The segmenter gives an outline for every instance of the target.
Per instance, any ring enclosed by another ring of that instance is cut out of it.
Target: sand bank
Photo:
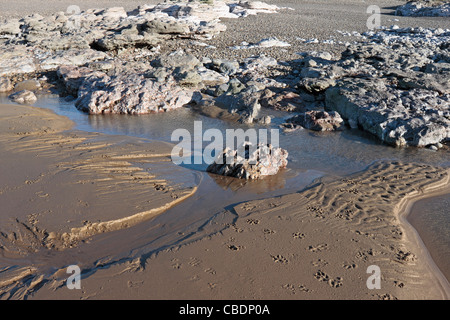
[[[8,259],[18,259],[50,250],[61,251],[87,241],[97,234],[129,227],[156,216],[196,192],[197,175],[172,164],[170,157],[171,144],[121,136],[109,136],[72,130],[72,122],[48,110],[16,105],[0,105],[0,148],[2,156],[0,160],[1,171],[0,178],[0,249],[2,272],[9,269]],[[0,272],[3,293],[11,289],[7,284],[12,275]],[[180,181],[168,180],[165,174],[166,170],[180,177]]]

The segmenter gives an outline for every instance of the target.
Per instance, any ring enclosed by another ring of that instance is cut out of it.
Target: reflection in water
[[[285,180],[281,173],[274,176],[267,176],[257,181],[251,180],[245,180],[232,177],[228,177],[214,174],[208,173],[215,183],[219,186],[224,190],[231,189],[234,193],[244,188],[248,191],[253,193],[258,194],[262,193],[266,191],[273,191],[279,189],[283,189],[285,185]]]
[[[259,195],[263,195],[266,197],[276,194],[284,194],[288,192],[296,192],[304,188],[305,186],[323,175],[323,172],[311,170],[304,171],[285,169],[281,169],[277,175],[271,176],[266,176],[258,180],[247,180],[223,176],[211,173],[206,173],[211,179],[214,182],[224,191],[231,191],[235,193]]]
[[[313,132],[301,129],[293,132],[280,133],[280,146],[289,152],[288,167],[295,170],[315,169],[327,173],[340,175],[353,173],[364,169],[374,161],[379,160],[398,160],[408,162],[420,162],[437,165],[450,166],[450,152],[443,150],[436,152],[427,149],[413,148],[396,148],[384,145],[369,134],[358,130],[347,130],[339,132]],[[87,116],[91,130],[111,134],[122,134],[166,141],[175,144],[179,141],[170,141],[173,130],[180,128],[187,129],[193,136],[194,130],[194,121],[202,121],[203,131],[213,128],[219,129],[223,132],[227,129],[234,129],[241,128],[246,130],[248,126],[205,117],[197,114],[186,108],[164,113],[138,116],[120,115],[95,115]],[[192,169],[204,170],[207,166],[187,166]],[[274,123],[283,122],[278,111]],[[277,124],[273,124],[270,128],[277,128]],[[210,142],[205,142],[204,147]],[[286,117],[284,112],[281,116]],[[253,126],[257,129],[262,127]]]
[[[379,160],[397,160],[407,162],[416,162],[444,166],[450,166],[450,153],[448,149],[437,152],[421,148],[396,148],[384,145],[370,135],[359,130],[347,130],[336,132],[315,132],[300,129],[292,132],[280,133],[280,147],[289,151],[288,168],[295,170],[317,170],[329,174],[343,175],[353,173],[364,169],[373,162]],[[194,130],[194,121],[202,121],[203,132],[208,129],[217,128],[223,132],[227,129],[234,129],[241,128],[245,130],[249,127],[243,124],[227,122],[199,115],[187,108],[182,108],[164,113],[141,115],[88,115],[79,111],[74,107],[74,103],[52,95],[40,96],[35,106],[49,108],[61,115],[67,116],[76,123],[76,129],[87,131],[93,131],[109,134],[126,135],[175,143],[171,141],[172,132],[176,129],[186,129],[193,134]],[[292,114],[278,111],[269,111],[264,112],[272,115],[273,121],[272,125],[267,127],[254,125],[253,128],[275,128]],[[8,99],[4,95],[0,97],[1,103],[9,103]],[[188,168],[204,171],[206,166]],[[210,142],[205,142],[205,146]]]

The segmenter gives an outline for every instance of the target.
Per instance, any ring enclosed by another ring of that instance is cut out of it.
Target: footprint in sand
[[[35,193],[39,198],[48,198],[50,195],[47,193],[42,192],[44,191],[40,191]]]
[[[211,290],[215,288],[217,285],[216,283],[208,283],[209,290],[210,288]]]
[[[343,284],[342,278],[340,277],[338,277],[334,279],[330,278],[327,274],[320,270],[318,270],[314,275],[315,278],[320,281],[327,282],[330,287],[337,288],[342,286]]]
[[[134,288],[142,286],[144,283],[144,281],[139,281],[135,282],[131,281],[128,281],[127,284],[128,288]]]
[[[244,247],[241,246],[233,245],[229,245],[228,248],[233,251],[238,251]]]
[[[235,232],[240,233],[242,233],[244,230],[238,227],[234,224],[231,225],[231,226]]]
[[[291,291],[292,294],[296,294],[297,290],[301,292],[303,292],[308,293],[313,292],[305,286],[301,284],[297,287],[295,285],[291,284],[286,284],[281,286],[283,287],[281,288]]]
[[[215,270],[211,268],[208,268],[204,270],[204,272],[209,274],[214,275],[216,274],[216,271]]]
[[[396,261],[403,264],[406,263],[408,263],[414,261],[416,258],[414,254],[410,252],[409,251],[405,252],[402,250],[398,250],[396,254],[395,255],[395,261]]]
[[[292,234],[292,237],[295,239],[303,239],[305,238],[305,234],[300,232],[296,232]]]
[[[194,275],[188,280],[193,281],[199,281],[200,279],[199,275]]]
[[[272,260],[276,263],[285,264],[289,263],[288,262],[288,259],[287,259],[281,255],[275,255],[277,256],[271,255]]]
[[[182,265],[181,262],[180,264],[178,259],[173,259],[170,261],[174,263],[170,266],[172,266],[172,268],[177,269],[181,269]]]
[[[291,291],[292,294],[295,294],[295,286],[291,284],[286,284],[282,285],[282,288],[290,291]]]
[[[356,258],[361,260],[365,262],[369,260],[370,258],[381,254],[381,252],[380,251],[376,251],[371,248],[369,249],[357,252],[356,257]]]
[[[304,292],[309,293],[312,291],[303,285],[299,285],[298,287],[300,291]]]
[[[386,294],[382,295],[377,295],[378,299],[381,300],[396,300],[398,299],[394,296],[390,294]]]
[[[318,270],[314,275],[315,278],[322,281],[327,281],[329,280],[329,276],[327,274],[320,270]]]
[[[246,222],[251,225],[256,225],[260,223],[260,221],[256,219],[247,219],[247,220]]]
[[[190,266],[195,267],[199,266],[201,262],[202,261],[196,258],[192,257],[193,258],[190,258],[189,262],[188,262]]]
[[[328,262],[325,261],[321,259],[317,259],[319,260],[313,261],[311,263],[312,265],[318,267],[323,267],[329,264],[328,263]]]
[[[396,227],[392,229],[391,232],[395,240],[396,239],[400,239],[403,235],[403,233],[399,227]]]
[[[153,188],[158,191],[166,191],[166,187],[164,185],[160,184],[154,183]]]
[[[316,253],[314,252],[318,252],[329,249],[327,244],[320,244],[316,246],[309,246],[308,249],[310,251]]]
[[[320,207],[318,206],[308,206],[306,209],[311,212],[314,213],[315,217],[324,218],[325,211]]]
[[[257,207],[248,203],[245,204],[240,208],[246,211],[250,211],[256,209]]]
[[[292,220],[291,217],[287,216],[277,216],[277,218],[281,221],[290,221]]]
[[[343,285],[342,280],[342,278],[338,277],[335,279],[330,279],[328,282],[328,283],[331,287],[336,288],[341,287]]]
[[[85,201],[78,199],[78,206],[85,207],[89,207],[89,203]]]

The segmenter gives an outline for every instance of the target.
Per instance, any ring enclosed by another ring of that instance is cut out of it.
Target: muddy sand
[[[161,213],[195,193],[196,189],[196,176],[172,164],[170,154],[172,148],[169,144],[117,136],[108,136],[71,130],[72,122],[48,110],[24,106],[10,105],[0,105],[0,141],[2,174],[0,190],[2,213],[1,217],[0,250],[3,260],[15,259],[46,250],[60,251],[86,241],[94,235],[132,226]],[[183,177],[183,182],[167,181],[163,173],[167,169]],[[2,265],[2,280],[0,286],[5,290],[10,278],[7,274],[10,266]]]
[[[448,297],[448,283],[430,259],[419,238],[403,217],[413,200],[448,189],[449,173],[446,169],[417,164],[378,162],[362,172],[337,180],[325,179],[298,193],[238,204],[217,215],[206,224],[199,239],[152,254],[118,262],[86,273],[82,282],[82,290],[69,290],[64,286],[67,276],[64,269],[44,271],[35,265],[16,267],[1,265],[1,298],[68,299],[192,299],[273,299],[444,299]],[[109,136],[71,130],[72,122],[47,110],[23,106],[1,105],[0,140],[2,175],[1,195],[2,209],[1,252],[3,262],[34,254],[58,253],[88,243],[98,234],[128,228],[161,213],[194,193],[196,176],[185,169],[174,166],[170,161],[170,144],[126,137]],[[371,291],[367,286],[367,267],[377,265],[381,271],[381,289]],[[191,178],[180,185],[165,180],[158,163]],[[155,172],[140,169],[138,162],[158,166]]]
[[[70,121],[47,110],[23,106],[0,105],[0,204],[2,209],[0,219],[0,298],[5,299],[327,299],[449,299],[449,283],[432,261],[419,236],[405,219],[413,201],[448,191],[449,169],[420,164],[378,161],[365,170],[349,177],[323,179],[306,189],[279,197],[234,204],[207,222],[194,240],[156,252],[107,264],[100,260],[94,268],[82,265],[82,290],[68,290],[65,285],[68,276],[64,264],[55,264],[54,268],[27,262],[28,257],[39,255],[48,259],[73,252],[82,253],[101,234],[114,234],[151,219],[195,193],[198,182],[198,173],[173,165],[170,159],[171,145],[157,141],[76,131]],[[296,11],[225,21],[229,29],[210,42],[218,48],[215,54],[236,58],[257,53],[253,51],[230,51],[225,49],[242,41],[255,42],[273,35],[294,45],[273,55],[277,58],[292,59],[296,52],[308,49],[331,49],[328,45],[304,46],[295,40],[299,29],[304,38],[314,37],[326,39],[337,31],[363,31],[367,17],[365,1],[342,1],[338,4],[324,1],[267,1],[278,5],[294,7]],[[30,13],[48,14],[67,8],[71,1],[47,1],[45,5],[20,0],[1,4],[1,17],[20,16]],[[427,27],[443,26],[445,19],[391,17],[392,7],[402,3],[398,1],[378,1],[383,9],[383,25],[420,25]],[[80,1],[81,9],[120,5],[131,9],[148,1],[107,1],[100,2]],[[368,266],[377,265],[381,272],[381,290],[367,288]],[[93,259],[105,253],[89,251]],[[169,172],[180,179],[166,179]],[[108,248],[114,252],[114,241]]]

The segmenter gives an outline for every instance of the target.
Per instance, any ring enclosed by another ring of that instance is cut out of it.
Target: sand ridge
[[[72,122],[48,110],[24,106],[0,105],[0,140],[1,159],[0,186],[1,225],[0,230],[0,266],[1,292],[5,293],[18,283],[20,278],[31,280],[30,267],[25,265],[25,270],[7,267],[16,264],[21,265],[21,257],[74,247],[98,234],[129,227],[152,218],[194,194],[197,189],[198,175],[175,165],[170,161],[171,144],[135,138],[97,134],[71,130]],[[168,180],[165,173],[169,171],[181,177],[180,181]]]

